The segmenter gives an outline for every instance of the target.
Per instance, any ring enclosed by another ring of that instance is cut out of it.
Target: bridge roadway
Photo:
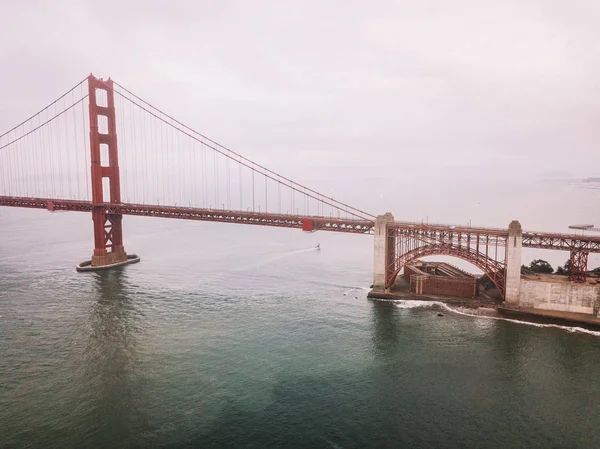
[[[458,247],[473,244],[477,241],[482,244],[501,247],[505,246],[509,230],[505,228],[455,226],[446,224],[428,224],[417,222],[402,222],[396,221],[388,226],[398,236],[403,235],[429,242],[435,241],[439,243],[444,243]],[[568,251],[582,251],[592,253],[600,253],[600,236],[590,236],[571,234],[523,231],[522,236],[522,247]]]
[[[265,213],[172,206],[165,206],[142,204],[104,203],[106,214],[117,214],[231,223],[259,225],[299,229],[314,231],[318,230],[362,234],[374,234],[374,221],[344,218]],[[474,244],[476,240],[485,245],[503,247],[508,237],[508,229],[504,228],[456,226],[445,224],[427,224],[419,222],[394,221],[389,227],[398,235],[406,235],[429,242],[434,241],[455,246]],[[569,251],[583,251],[591,253],[600,253],[600,237],[569,234],[523,231],[523,247]],[[41,198],[32,198],[0,196],[0,206],[5,206],[63,211],[92,212],[93,203],[88,201]]]
[[[200,208],[118,203],[102,203],[106,214],[131,215],[229,223],[246,224],[301,229],[305,231],[328,231],[363,234],[373,234],[374,221],[331,217],[264,213]],[[88,201],[39,198],[29,198],[0,196],[0,206],[7,206],[24,208],[43,209],[54,211],[66,211],[91,212],[94,206],[92,202]]]

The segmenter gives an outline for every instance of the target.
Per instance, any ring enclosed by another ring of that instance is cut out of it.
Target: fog
[[[520,219],[525,229],[539,228],[562,231],[572,222],[600,223],[596,191],[574,188],[569,182],[598,174],[600,130],[596,122],[600,108],[600,28],[600,3],[593,1],[504,0],[331,2],[217,1],[160,1],[98,2],[60,1],[7,2],[0,18],[0,72],[0,130],[6,130],[45,105],[89,74],[116,80],[150,102],[203,133],[274,170],[374,214],[390,211],[399,219],[506,226],[511,219]]]

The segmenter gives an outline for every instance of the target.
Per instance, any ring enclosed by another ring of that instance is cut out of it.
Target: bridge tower
[[[91,167],[92,213],[95,246],[91,260],[91,267],[97,269],[127,262],[128,258],[123,246],[122,225],[122,214],[107,214],[104,203],[121,203],[120,184],[113,81],[109,78],[106,82],[91,75],[88,77]],[[107,180],[109,198],[104,198],[103,186],[105,178]]]

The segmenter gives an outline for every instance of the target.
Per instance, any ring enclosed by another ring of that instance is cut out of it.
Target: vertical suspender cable
[[[166,180],[166,184],[168,195],[167,193],[168,201],[167,199],[169,205],[172,205],[171,188],[170,176],[171,171],[170,160],[170,154],[169,129],[165,129],[165,140],[166,162],[167,160],[166,167],[167,173]]]
[[[215,171],[216,177],[215,184],[216,188],[215,199],[215,209],[219,208],[220,201],[219,186],[220,188],[219,175],[218,159],[218,155],[217,153],[213,151],[215,164]]]
[[[190,168],[190,204],[195,206],[196,202],[196,175],[195,177],[196,171],[196,153],[194,153],[194,144],[192,143],[192,139],[188,138],[188,152]]]
[[[226,158],[225,162],[227,175],[226,177],[227,179],[227,209],[230,210],[231,208],[231,184],[230,165],[229,158]]]
[[[17,192],[16,196],[23,196],[21,193],[21,182],[22,162],[18,148],[18,142],[13,145],[13,151],[15,162],[16,169],[15,172],[16,193]]]
[[[151,178],[150,174],[148,170],[148,161],[149,157],[148,146],[148,134],[149,132],[146,125],[146,114],[142,110],[142,120],[143,148],[141,149],[141,153],[145,159],[146,169],[147,176],[149,177],[149,186],[151,183]],[[156,185],[153,185],[152,192],[154,192],[154,201],[151,201],[153,204],[156,200],[157,195],[155,192]]]
[[[82,102],[82,128],[84,143],[85,170],[86,180],[86,198],[89,202],[90,198],[89,191],[90,184],[89,177],[91,169],[91,160],[88,164],[88,147],[87,143],[89,139],[89,133],[90,132],[86,133],[86,128],[85,111],[84,102]]]
[[[41,196],[46,197],[49,189],[48,185],[49,181],[48,177],[46,173],[47,161],[47,154],[44,150],[43,143],[43,130],[39,130],[36,134],[36,140],[39,153],[40,167],[40,188],[42,192]],[[38,127],[41,123],[41,118],[38,114]]]
[[[64,123],[65,137],[65,151],[67,151],[67,173],[68,183],[69,199],[72,199],[72,194],[73,192],[72,188],[71,169],[71,165],[69,162],[70,160],[68,152],[68,132],[67,119],[67,115],[65,114],[63,119]]]
[[[218,208],[218,186],[219,188],[218,182],[217,161],[217,156],[216,152],[213,151],[213,173],[214,201],[213,206],[214,204],[214,208]]]
[[[188,138],[188,154],[189,176],[189,182],[190,202],[189,200],[190,205],[195,204],[195,187],[194,178],[193,174],[195,170],[195,158],[193,158],[193,147],[192,140]]]
[[[200,153],[201,167],[201,177],[202,177],[201,181],[202,185],[201,184],[202,196],[202,207],[205,208],[206,206],[206,171],[205,150],[204,145],[201,144],[200,147],[201,155]]]
[[[3,195],[7,195],[6,188],[6,179],[5,168],[4,168],[6,164],[3,162],[5,152],[0,152],[0,180],[2,184],[2,193]]]
[[[59,188],[60,192],[58,197],[64,197],[63,190],[63,163],[61,147],[60,130],[58,126],[55,134],[56,138],[58,158],[58,168]],[[56,115],[56,103],[54,109],[54,115]]]
[[[129,118],[130,128],[130,135],[128,141],[132,156],[133,160],[132,163],[133,186],[132,190],[134,199],[135,197],[134,203],[141,202],[138,197],[137,186],[136,180],[142,178],[138,174],[139,167],[137,163],[137,155],[135,151],[134,142],[134,132],[133,113],[134,107],[132,102],[129,106],[130,114],[131,114]]]
[[[160,153],[161,163],[160,171],[161,177],[162,196],[161,198],[164,205],[168,204],[166,197],[166,187],[165,180],[166,176],[165,171],[166,171],[165,162],[166,155],[164,143],[163,122],[159,122],[157,130],[157,148]]]
[[[156,128],[156,121],[149,117],[148,118],[150,124],[151,122],[152,126],[151,146],[153,150],[153,156],[155,155],[157,157],[153,157],[153,162],[154,161],[156,165],[155,170],[156,180],[155,178],[156,186],[156,201],[160,206],[161,193],[160,195],[161,174],[159,171],[160,165],[158,159],[158,153],[160,152],[158,138],[158,134]],[[150,150],[148,147],[147,152],[149,156]]]
[[[27,169],[26,151],[23,150],[23,140],[16,143],[16,152],[18,159],[20,162],[20,169],[19,178],[20,194],[19,196],[23,197],[27,197],[27,179],[26,175]],[[23,132],[20,133],[24,134]]]
[[[205,207],[207,206],[209,202],[208,191],[208,178],[207,180],[208,172],[208,158],[205,146],[203,144],[202,146],[203,166],[204,174],[203,178],[204,182],[204,186],[203,206]]]
[[[129,189],[128,185],[129,177],[128,169],[129,165],[127,161],[129,151],[128,150],[129,146],[126,140],[124,122],[124,113],[123,98],[119,94],[119,119],[115,116],[115,125],[118,129],[117,134],[119,137],[119,164],[120,178],[122,179],[121,186],[121,201],[125,202],[129,195]]]
[[[25,197],[29,196],[28,179],[28,159],[27,161],[28,152],[26,146],[26,142],[19,140],[17,150],[21,160],[21,165],[22,171],[21,176],[22,192],[21,196]],[[22,129],[21,133],[24,134],[24,132]]]
[[[75,172],[76,176],[77,190],[77,199],[80,200],[81,198],[80,185],[79,178],[77,175],[79,172],[80,163],[79,165],[79,150],[77,134],[76,114],[76,110],[73,108],[73,124],[74,144],[73,142],[74,147],[76,160],[75,162],[76,166],[76,170]],[[72,93],[72,102],[74,102],[74,93]]]
[[[19,165],[18,178],[19,194],[18,196],[22,197],[26,196],[24,192],[26,188],[25,175],[24,177],[25,169],[25,155],[22,149],[22,145],[23,141],[21,140],[15,144],[15,152]],[[18,135],[18,129],[17,132]]]
[[[50,155],[51,174],[52,186],[50,198],[56,198],[56,185],[54,165],[54,153],[52,150],[52,143],[53,139],[51,125],[47,128],[48,130],[48,142],[46,146],[46,150]]]
[[[180,187],[179,182],[180,178],[179,173],[177,156],[178,156],[176,140],[176,136],[170,123],[168,123],[169,135],[170,141],[172,148],[171,152],[172,162],[173,173],[174,175],[171,179],[172,186],[174,191],[173,198],[173,204],[177,205],[180,204]]]
[[[39,160],[37,156],[37,148],[35,144],[35,134],[28,136],[28,148],[30,159],[30,181],[31,185],[30,189],[30,193],[32,197],[39,197],[39,192],[38,188],[39,180],[38,172]],[[32,125],[30,122],[30,128]]]
[[[29,165],[28,174],[30,195],[33,197],[36,197],[36,185],[37,181],[36,176],[36,162],[34,142],[34,136],[27,136],[27,149],[29,157]],[[67,120],[68,114],[65,114],[65,121]]]
[[[11,150],[14,155],[13,157],[14,161],[15,169],[15,196],[21,196],[20,189],[21,170],[20,168],[21,164],[19,152],[17,147],[18,143],[12,144]]]

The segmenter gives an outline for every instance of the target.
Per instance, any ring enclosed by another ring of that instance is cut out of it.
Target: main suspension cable
[[[0,134],[0,139],[15,130],[40,114],[51,107],[66,96],[77,88],[84,82],[88,79],[86,77],[72,88],[64,94],[54,101],[36,113],[19,124],[15,126],[1,135]]]
[[[0,150],[5,148],[17,142],[31,134],[59,117],[80,103],[87,98],[90,94],[87,94],[75,103],[58,113],[40,125],[26,133],[1,146],[0,145]]]
[[[302,185],[267,168],[250,160],[242,155],[224,146],[204,135],[200,133],[157,108],[115,81],[114,84],[133,97],[177,124],[182,127],[230,153],[260,169],[278,177],[298,187],[296,190],[301,191],[300,189],[307,191],[338,204],[334,207],[346,210],[353,215],[366,219],[363,215],[370,217],[367,219],[375,218],[374,215],[348,205],[340,201],[322,194],[314,190]],[[137,106],[143,109],[157,118],[163,120],[142,106],[134,102]],[[209,145],[206,145],[224,155],[224,153]],[[117,91],[115,92],[133,102],[133,101]],[[269,175],[269,178],[281,183],[281,181],[276,180]],[[359,213],[350,212],[348,209],[352,210]],[[314,198],[319,201],[320,199]],[[289,188],[295,188],[291,186]]]

